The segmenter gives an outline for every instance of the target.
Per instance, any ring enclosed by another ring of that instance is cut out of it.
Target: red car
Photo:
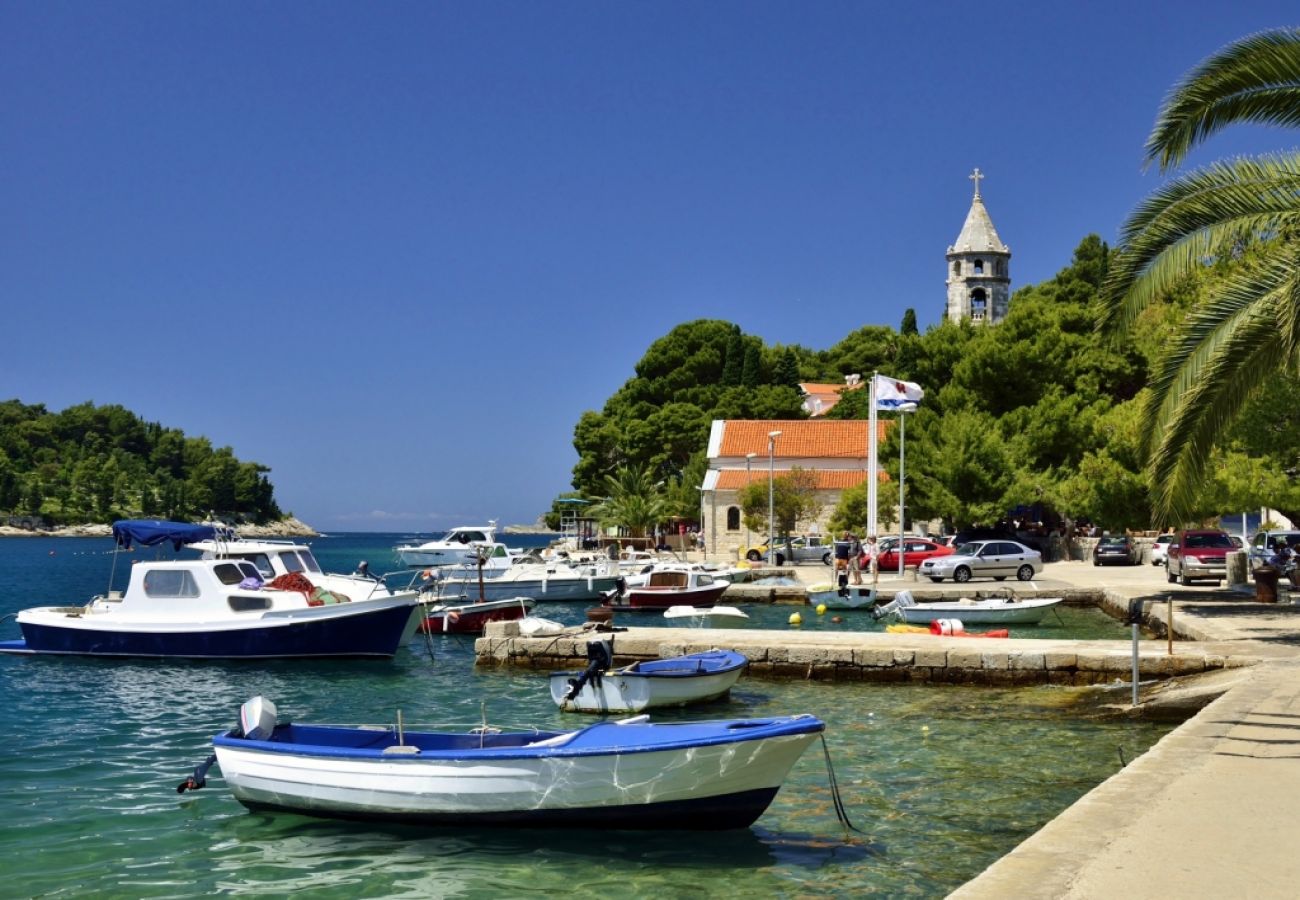
[[[952,547],[943,545],[933,540],[917,538],[906,538],[903,542],[903,560],[904,566],[919,566],[923,561],[932,557],[950,555],[955,551]],[[897,549],[891,548],[881,553],[879,560],[879,570],[883,572],[898,570],[899,562]]]
[[[1180,530],[1169,545],[1166,558],[1166,571],[1168,583],[1177,582],[1185,587],[1194,579],[1214,580],[1218,584],[1226,578],[1226,553],[1235,552],[1236,548],[1226,533],[1217,529]]]

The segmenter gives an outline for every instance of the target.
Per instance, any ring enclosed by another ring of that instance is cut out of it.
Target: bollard
[[[1131,671],[1132,691],[1132,707],[1137,708],[1139,700],[1139,649],[1140,627],[1142,623],[1142,607],[1143,601],[1140,597],[1130,600],[1126,621],[1131,625],[1132,641],[1132,667]]]

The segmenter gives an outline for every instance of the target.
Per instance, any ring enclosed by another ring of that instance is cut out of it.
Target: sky
[[[938,324],[945,303],[945,252],[964,223],[978,166],[984,203],[1011,255],[1012,290],[1053,277],[1091,232],[1113,245],[1126,214],[1167,177],[1142,165],[1142,148],[1165,93],[1204,57],[1249,32],[1298,24],[1294,3],[1258,2],[770,2],[84,2],[0,1],[0,296],[5,311],[0,396],[57,411],[78,403],[115,404],[269,467],[279,505],[320,530],[423,532],[482,522],[533,523],[571,483],[574,427],[585,410],[600,410],[656,338],[695,318],[727,319],[768,343],[826,349],[865,324],[896,327],[912,307],[922,329]],[[1294,149],[1300,132],[1236,127],[1192,154],[1189,167],[1227,156]]]

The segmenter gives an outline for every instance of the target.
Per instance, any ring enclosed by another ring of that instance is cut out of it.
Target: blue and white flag
[[[924,391],[920,386],[914,383],[902,381],[882,375],[875,375],[874,380],[875,409],[883,411],[894,411],[907,404],[919,404],[924,396]]]

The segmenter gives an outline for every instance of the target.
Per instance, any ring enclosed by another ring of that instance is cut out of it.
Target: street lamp
[[[768,565],[774,565],[775,553],[774,502],[774,453],[775,439],[783,433],[779,430],[768,432],[769,444],[769,520],[768,553]]]
[[[746,490],[751,482],[751,465],[752,459],[758,455],[754,452],[746,453],[746,479],[745,486]],[[746,534],[745,543],[746,553],[751,545],[751,533],[748,524],[748,519],[746,516]]]
[[[918,407],[916,403],[903,403],[898,407],[900,432],[900,466],[899,489],[899,522],[898,569],[900,577],[904,575],[904,532],[905,528],[904,497],[905,462],[905,419],[907,413],[915,412]]]

